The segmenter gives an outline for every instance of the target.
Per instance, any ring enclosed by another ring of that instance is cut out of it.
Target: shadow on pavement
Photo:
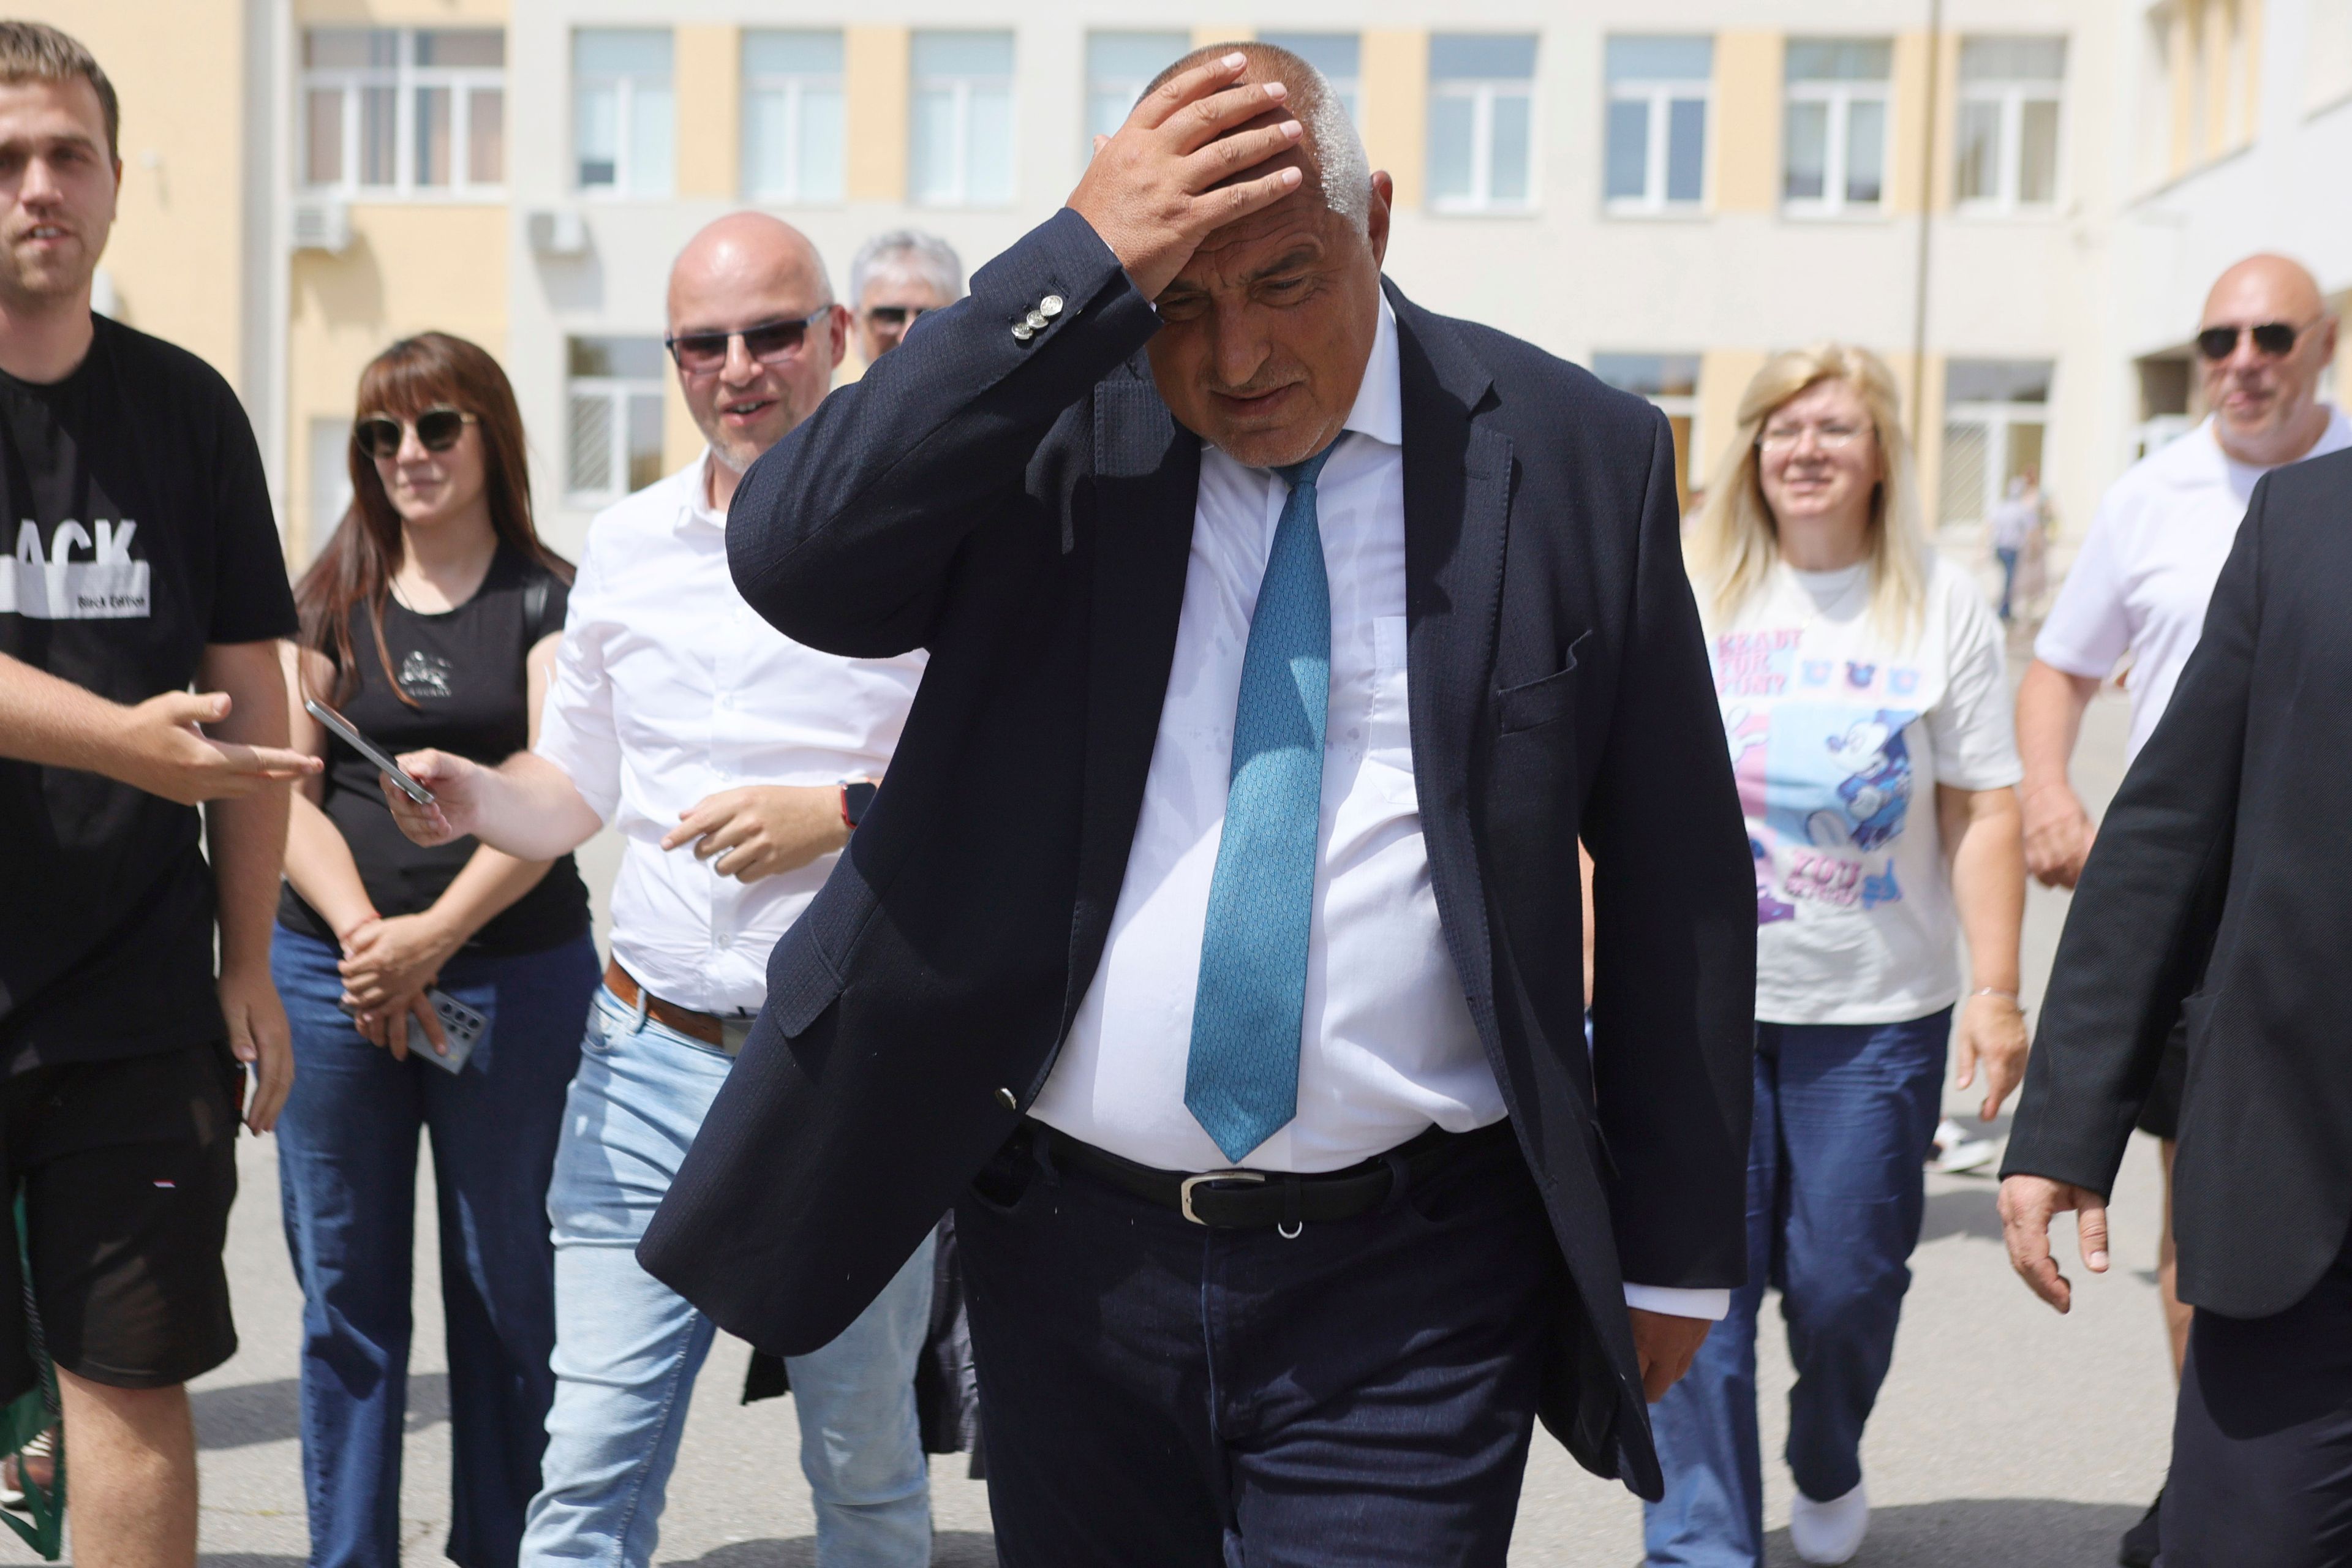
[[[192,1390],[190,1397],[200,1450],[217,1450],[237,1448],[299,1437],[300,1430],[298,1381],[293,1378],[245,1384]],[[408,1380],[405,1432],[412,1433],[449,1419],[449,1394],[446,1373],[411,1374]],[[241,1560],[207,1558],[205,1562],[226,1563]]]
[[[1873,1510],[1868,1537],[1854,1561],[1858,1568],[1979,1568],[1994,1562],[2005,1568],[2074,1568],[2114,1562],[2118,1536],[2140,1518],[2146,1504],[2092,1504],[2042,1499],[1955,1500]],[[1768,1537],[1768,1568],[1801,1568],[1783,1529]]]
[[[802,1537],[787,1540],[772,1539],[734,1542],[712,1550],[698,1558],[672,1560],[663,1568],[814,1568],[816,1560],[814,1537]],[[995,1568],[997,1558],[992,1535],[977,1531],[948,1531],[934,1534],[933,1568]]]
[[[1926,1199],[1921,1237],[1922,1244],[1958,1235],[2000,1242],[2003,1232],[1997,1207],[1998,1188],[1990,1183],[1930,1194]]]

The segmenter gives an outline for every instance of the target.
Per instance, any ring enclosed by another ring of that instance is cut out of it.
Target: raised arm
[[[748,602],[787,636],[811,647],[854,657],[893,657],[924,645],[945,597],[958,552],[974,530],[987,525],[1037,528],[1045,549],[1057,543],[1058,521],[1047,512],[1007,518],[1005,504],[1020,493],[1032,458],[1054,424],[1153,336],[1159,323],[1150,303],[1212,230],[1269,204],[1297,184],[1295,168],[1250,178],[1255,166],[1297,141],[1297,122],[1238,131],[1283,101],[1281,84],[1230,86],[1246,62],[1236,54],[1181,74],[1145,99],[1097,153],[1067,205],[975,274],[970,298],[929,316],[857,383],[837,392],[748,471],[730,507],[728,538],[733,576]]]
[[[7,656],[0,654],[0,756],[47,765],[91,771],[184,805],[248,795],[318,771],[317,761],[279,745],[250,745],[234,738],[244,728],[230,718],[234,694],[222,689],[163,693],[134,706],[121,705]],[[209,736],[199,727],[210,725],[218,732]],[[278,710],[273,689],[268,705]]]

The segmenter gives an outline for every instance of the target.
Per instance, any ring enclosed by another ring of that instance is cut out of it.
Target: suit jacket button
[[[1035,330],[1025,320],[1013,324],[1011,329],[1011,332],[1017,342],[1026,342],[1034,336]]]
[[[1044,330],[1049,323],[1049,318],[1040,310],[1032,310],[1025,318],[1025,324],[1034,331]]]
[[[1056,294],[1047,294],[1040,301],[1036,309],[1039,313],[1049,319],[1058,316],[1065,307],[1065,301],[1062,297]]]
[[[995,1098],[1006,1110],[1018,1111],[1019,1108],[1018,1099],[1009,1088],[999,1088],[995,1092]]]

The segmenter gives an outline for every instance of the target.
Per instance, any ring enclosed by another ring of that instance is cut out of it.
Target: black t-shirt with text
[[[405,703],[389,689],[368,605],[353,605],[348,628],[356,660],[355,687],[335,706],[370,741],[393,754],[434,747],[492,766],[529,746],[527,654],[544,636],[562,630],[568,601],[568,586],[553,570],[501,544],[479,589],[463,604],[445,613],[419,614],[387,595],[383,609],[383,650]],[[384,917],[417,913],[435,902],[474,854],[478,841],[468,837],[430,849],[414,844],[400,832],[382,795],[375,766],[330,733],[321,806],[346,840],[374,908]],[[541,951],[572,940],[590,929],[589,898],[568,854],[517,901],[485,924],[462,950],[471,954],[507,955]],[[280,924],[332,943],[333,931],[289,885],[281,896]]]
[[[0,374],[0,652],[124,705],[191,687],[206,645],[248,643],[293,636],[296,617],[259,455],[247,417],[225,380],[194,354],[101,317],[86,360],[62,382],[37,386]],[[0,758],[0,1070],[142,1054],[218,1040],[225,1031],[214,985],[214,881],[199,846],[199,812],[93,773]]]

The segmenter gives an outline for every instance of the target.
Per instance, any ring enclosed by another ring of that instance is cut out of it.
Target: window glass
[[[951,89],[918,89],[911,107],[910,164],[910,195],[917,203],[940,204],[953,200],[958,193],[958,157],[959,144],[957,99]]]
[[[911,42],[911,66],[915,76],[1010,76],[1013,68],[1013,37],[1010,32],[923,30],[914,34]]]
[[[977,205],[1003,205],[1013,200],[1013,135],[1011,91],[1003,86],[974,90],[971,94],[967,169],[968,200]]]
[[[1844,198],[1848,204],[1875,205],[1882,198],[1885,153],[1885,109],[1884,100],[1862,100],[1852,102],[1849,109]]]
[[[1960,201],[1985,200],[1999,195],[1999,157],[2002,107],[1998,100],[1964,101],[1959,105],[1957,129],[1958,163],[1956,174],[1956,197]]]
[[[1790,39],[1786,46],[1786,79],[1791,81],[1885,81],[1891,75],[1891,44],[1885,40]]]
[[[1091,134],[1113,135],[1125,121],[1145,86],[1167,65],[1189,51],[1189,35],[1173,32],[1096,32],[1087,37],[1087,152],[1091,151]]]
[[[1429,174],[1433,195],[1440,200],[1469,198],[1473,190],[1473,137],[1475,103],[1471,98],[1448,96],[1433,99],[1429,105],[1430,126]]]
[[[798,174],[799,200],[808,203],[838,203],[845,195],[845,99],[839,86],[803,89],[802,97]]]
[[[1958,76],[1963,83],[1984,81],[2037,81],[2058,82],[2063,79],[2066,41],[2063,37],[1972,37],[1962,40]]]
[[[2023,102],[2021,111],[2021,140],[2018,195],[2021,203],[2046,205],[2054,201],[2056,196],[2059,106],[2054,100],[2042,99]]]
[[[568,374],[574,377],[658,379],[664,374],[664,353],[660,340],[647,337],[576,337],[569,340]]]
[[[1534,35],[1434,34],[1429,39],[1431,74],[1438,78],[1500,79],[1529,79],[1535,75],[1537,39]]]
[[[1712,74],[1712,38],[1703,37],[1612,37],[1605,46],[1605,72],[1610,82],[1706,80]]]
[[[415,35],[415,62],[422,67],[478,68],[499,68],[504,65],[504,33],[495,29],[468,28],[465,29],[420,29]]]
[[[1593,355],[1592,373],[1607,385],[1648,398],[1695,396],[1700,361],[1696,354],[1603,353]]]
[[[312,89],[306,94],[305,161],[305,183],[315,186],[340,183],[343,166],[343,92],[338,89]]]
[[[1260,41],[1290,50],[1311,64],[1326,78],[1353,120],[1360,119],[1360,39],[1354,33],[1306,33],[1268,30],[1259,33]]]
[[[1529,176],[1531,99],[1526,93],[1496,94],[1493,100],[1489,199],[1499,204],[1523,205],[1529,196]]]
[[[617,183],[619,143],[619,89],[615,84],[582,84],[575,95],[575,134],[578,182],[583,187],[610,187]]]
[[[363,68],[394,67],[397,61],[397,30],[385,29],[320,27],[305,31],[305,66],[309,68]]]
[[[368,87],[360,89],[359,166],[356,179],[362,186],[392,186],[397,182],[397,90],[394,87]]]
[[[1706,104],[1704,100],[1673,99],[1669,110],[1665,197],[1672,203],[1696,203],[1703,198]]]
[[[418,89],[414,104],[415,143],[413,178],[419,186],[443,187],[452,184],[453,102],[451,89],[443,86]]]
[[[1800,101],[1789,104],[1786,116],[1784,198],[1792,201],[1818,201],[1826,194],[1829,115],[1828,103]]]
[[[573,69],[580,76],[670,78],[672,68],[672,37],[667,29],[630,29],[583,28],[574,34]]]
[[[498,184],[503,181],[503,91],[499,89],[477,89],[468,94],[468,180],[478,184]]]
[[[1610,102],[1606,117],[1605,195],[1612,199],[1638,199],[1647,195],[1650,110],[1648,100],[1622,100]]]
[[[634,195],[669,195],[674,176],[673,147],[675,119],[672,89],[666,79],[657,82],[641,79],[634,83],[630,119],[630,189]]]
[[[814,76],[838,78],[844,70],[844,37],[839,31],[747,30],[742,36],[743,68],[751,76]]]
[[[1955,360],[1947,363],[1947,403],[2046,403],[2049,398],[2053,370],[2050,361]]]

